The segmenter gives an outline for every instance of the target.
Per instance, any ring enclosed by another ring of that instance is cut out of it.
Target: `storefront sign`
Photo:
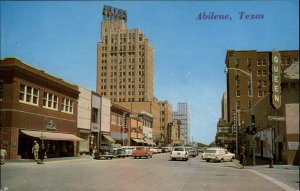
[[[288,142],[288,150],[299,150],[299,142]]]
[[[100,125],[95,123],[92,123],[91,128],[91,132],[100,132]]]
[[[53,120],[48,120],[50,121],[46,121],[45,124],[45,128],[48,130],[56,130],[56,125]]]
[[[281,66],[281,60],[280,55],[278,51],[273,50],[272,53],[272,102],[273,106],[277,109],[279,109],[281,105],[281,77],[280,72],[281,74],[281,69],[280,64]]]

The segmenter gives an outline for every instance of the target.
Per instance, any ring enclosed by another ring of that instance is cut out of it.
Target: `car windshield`
[[[205,153],[216,153],[216,150],[206,150]]]
[[[135,149],[137,150],[144,150],[144,147],[139,147],[137,148]]]
[[[176,148],[174,148],[174,151],[184,151],[184,148],[180,147]]]

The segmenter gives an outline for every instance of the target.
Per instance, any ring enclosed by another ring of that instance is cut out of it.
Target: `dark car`
[[[127,156],[125,149],[121,148],[116,150],[115,151],[115,156],[119,158],[123,157],[122,158],[128,157]]]
[[[110,146],[101,146],[94,154],[94,159],[102,159],[100,158],[107,159],[112,159],[114,157],[113,150]]]

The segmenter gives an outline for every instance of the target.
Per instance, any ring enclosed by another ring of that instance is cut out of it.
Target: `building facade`
[[[113,15],[110,10],[114,8],[109,6],[104,6],[103,11],[103,20],[101,24],[101,37],[97,49],[97,93],[109,97],[114,102],[145,102],[152,101],[153,95],[153,49],[149,41],[139,29],[127,29],[127,14],[125,10],[118,9],[123,16],[119,15]]]
[[[167,100],[165,101],[159,101],[160,111],[160,127],[161,141],[161,145],[163,145],[167,146],[168,144],[168,139],[167,134],[168,123],[172,122],[173,120],[173,111],[172,106]]]
[[[127,14],[125,10],[115,8],[108,6],[103,6],[103,19],[101,23],[101,36],[97,48],[97,82],[96,89],[97,93],[110,98],[112,102],[116,103],[121,106],[127,108],[130,112],[137,113],[145,112],[150,113],[153,117],[153,134],[152,132],[153,138],[157,141],[161,140],[159,116],[159,105],[157,100],[154,96],[154,69],[153,48],[146,36],[138,29],[128,29],[127,24]],[[113,12],[110,10],[118,10]]]
[[[15,58],[8,58],[0,61],[0,82],[1,96],[0,100],[1,116],[1,141],[8,153],[8,159],[33,158],[32,147],[35,139],[41,146],[43,143],[46,149],[47,157],[73,156],[78,154],[78,141],[83,140],[77,136],[77,100],[79,96],[78,86],[66,82],[43,71],[30,66]]]
[[[180,130],[182,134],[183,132],[185,139],[184,144],[189,144],[190,142],[190,117],[188,108],[188,104],[186,103],[178,103],[177,106],[177,111],[173,113],[173,116],[174,120],[179,120],[181,121]]]
[[[270,92],[270,85],[271,81],[270,77],[271,71],[270,72],[271,60],[271,51],[266,51],[246,50],[242,51],[228,50],[226,54],[225,64],[227,68],[236,68],[232,69],[229,69],[227,73],[227,111],[228,121],[232,123],[233,113],[234,110],[239,110],[241,113],[241,117],[243,117],[243,113],[250,109],[251,105],[254,105],[265,96]],[[279,51],[281,58],[281,71],[285,70],[288,66],[289,67],[292,63],[299,62],[299,51],[295,50],[288,51]],[[246,72],[252,76],[252,93],[251,90],[251,78],[242,72],[235,69],[240,69]],[[251,95],[253,95],[252,102],[254,103],[251,103]],[[241,118],[241,122],[245,119]]]
[[[251,51],[227,51],[226,62],[226,67],[229,68],[227,75],[227,90],[228,94],[227,101],[228,107],[227,114],[229,123],[236,127],[238,134],[235,141],[238,141],[238,150],[243,143],[246,147],[248,157],[254,155],[265,158],[274,158],[277,162],[281,162],[290,164],[294,163],[294,156],[299,156],[299,148],[297,138],[299,139],[299,134],[295,133],[295,129],[298,130],[297,123],[293,120],[287,120],[292,116],[299,115],[299,72],[298,79],[290,79],[284,74],[288,71],[299,71],[299,51],[295,50],[289,51],[267,51],[263,52]],[[295,151],[289,151],[288,146],[295,144],[291,147]],[[298,69],[291,69],[294,65],[298,65]],[[275,52],[278,56],[274,59]],[[243,73],[236,69],[244,70]]]
[[[83,139],[83,140],[79,142],[79,153],[81,154],[86,153],[90,153],[90,151],[92,151],[93,146],[91,145],[90,144],[93,138],[93,136],[91,136],[91,129],[92,101],[92,91],[89,90],[83,87],[79,87],[79,93],[80,91],[78,102],[77,126],[77,128],[79,137]]]

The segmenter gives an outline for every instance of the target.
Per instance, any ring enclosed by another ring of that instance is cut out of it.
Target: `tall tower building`
[[[104,5],[102,14],[103,16],[103,20],[101,24],[101,38],[97,48],[97,81],[96,90],[98,94],[108,97],[114,102],[122,103],[131,102],[145,102],[152,101],[153,97],[153,49],[147,38],[145,36],[139,29],[127,29],[127,11]]]
[[[173,115],[173,119],[176,120],[180,120],[181,123],[180,128],[180,132],[183,133],[184,133],[185,139],[185,140],[184,144],[188,144],[191,140],[190,139],[190,117],[188,108],[188,104],[186,103],[178,103],[177,106],[177,112],[174,112]]]

